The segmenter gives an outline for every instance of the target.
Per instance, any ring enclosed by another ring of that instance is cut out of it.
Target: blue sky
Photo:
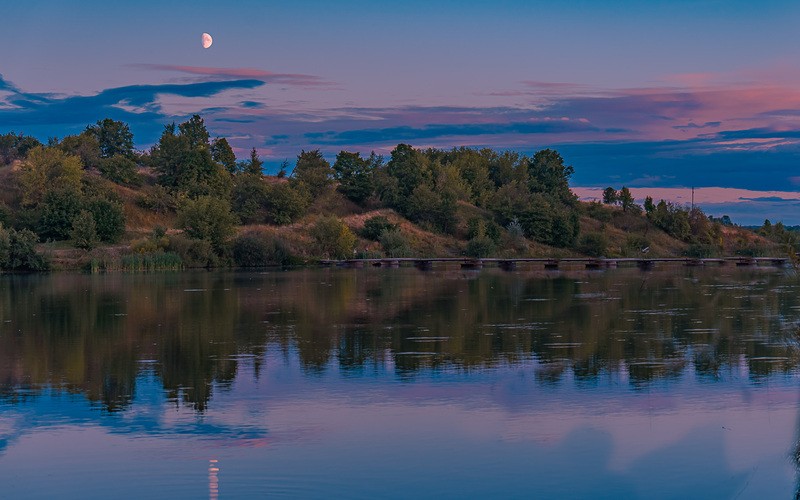
[[[720,197],[704,205],[711,213],[730,209],[746,224],[769,218],[800,224],[800,206],[792,194],[761,196],[760,191],[800,192],[800,173],[795,171],[800,151],[800,29],[800,4],[793,2],[690,1],[525,2],[396,1],[283,2],[239,1],[232,5],[209,1],[175,2],[148,0],[134,3],[35,1],[4,6],[4,28],[0,33],[0,134],[12,130],[44,138],[74,133],[104,116],[129,122],[141,149],[155,142],[164,124],[201,113],[213,135],[228,137],[240,157],[255,146],[271,166],[296,156],[301,149],[320,149],[330,157],[342,149],[386,153],[400,141],[423,147],[482,146],[531,152],[547,147],[556,147],[575,168],[574,185],[582,187],[627,186],[643,188],[717,187],[753,190],[753,196]],[[215,43],[207,51],[200,46],[200,33],[211,32]]]

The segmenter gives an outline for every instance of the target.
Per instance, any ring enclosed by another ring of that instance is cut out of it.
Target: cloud
[[[278,73],[251,68],[224,68],[176,65],[142,64],[137,64],[132,66],[145,69],[176,72],[195,75],[234,79],[242,78],[247,79],[257,79],[266,83],[272,83],[303,87],[328,87],[333,84],[315,75],[288,73]]]
[[[406,126],[376,129],[365,129],[336,132],[306,133],[305,137],[314,144],[346,145],[351,144],[396,143],[406,141],[437,139],[445,137],[483,136],[511,134],[527,135],[532,134],[558,134],[596,130],[592,126],[583,122],[576,122],[564,120],[545,120],[536,122],[491,123],[471,124],[432,124],[421,127],[410,127]]]
[[[699,129],[708,128],[717,128],[721,125],[721,121],[713,121],[711,122],[706,122],[702,125],[698,125],[692,122],[685,125],[679,125],[673,126],[674,129],[681,130]]]

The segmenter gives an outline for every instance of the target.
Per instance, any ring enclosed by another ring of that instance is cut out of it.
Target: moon
[[[213,39],[210,34],[206,33],[202,33],[201,40],[203,48],[206,49],[210,48],[213,42]]]

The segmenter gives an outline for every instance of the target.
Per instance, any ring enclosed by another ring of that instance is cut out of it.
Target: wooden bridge
[[[486,266],[496,266],[509,271],[515,270],[521,264],[540,266],[547,270],[556,270],[560,268],[568,268],[583,267],[587,269],[615,268],[622,266],[636,266],[642,269],[652,269],[655,265],[660,263],[690,266],[751,266],[768,265],[782,267],[788,263],[788,258],[770,257],[752,257],[735,256],[720,258],[691,258],[687,257],[677,258],[481,258],[459,257],[421,258],[389,258],[326,260],[319,262],[325,266],[334,266],[351,268],[376,267],[396,268],[402,265],[412,265],[421,270],[432,270],[436,264],[460,265],[462,269],[480,269]]]

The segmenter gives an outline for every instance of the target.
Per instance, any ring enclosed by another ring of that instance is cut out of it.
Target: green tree
[[[124,233],[125,229],[125,214],[121,203],[116,203],[105,198],[96,198],[91,200],[86,204],[86,208],[91,214],[95,225],[97,237],[102,241],[108,243],[115,243],[119,241]]]
[[[41,142],[33,137],[15,134],[13,131],[6,134],[0,134],[0,164],[9,164],[16,160],[20,160],[26,157],[29,151],[35,147],[42,146]]]
[[[60,143],[58,147],[67,154],[79,157],[85,169],[98,168],[101,162],[101,149],[96,135],[91,130],[85,130],[81,134],[66,136]]]
[[[116,155],[120,155],[129,158],[134,157],[133,140],[133,136],[127,124],[107,118],[87,127],[87,131],[91,132],[97,140],[102,158],[109,158]]]
[[[635,207],[635,202],[633,197],[630,191],[627,187],[623,186],[619,193],[619,202],[624,212],[630,211]]]
[[[236,177],[232,195],[232,209],[239,217],[242,222],[246,224],[264,222],[266,218],[267,207],[269,202],[270,193],[270,189],[264,181],[261,176],[245,175],[240,175]]]
[[[384,160],[373,152],[369,158],[362,158],[360,154],[341,151],[337,156],[333,167],[334,177],[339,183],[338,189],[348,198],[356,203],[361,204],[374,192],[374,173],[381,165]]]
[[[186,200],[178,213],[178,226],[185,231],[187,235],[193,238],[209,241],[217,251],[223,249],[229,238],[234,234],[237,221],[236,217],[232,212],[227,200],[212,196],[205,195],[194,199]]]
[[[357,240],[355,236],[348,226],[335,216],[322,216],[311,229],[311,235],[315,242],[320,253],[325,256],[331,258],[343,259],[351,257]]]
[[[72,229],[73,221],[84,208],[84,201],[80,192],[71,190],[61,189],[59,190],[53,190],[48,192],[42,204],[42,211],[37,230],[37,233],[43,238],[47,239],[64,240],[69,238]]]
[[[604,189],[602,197],[602,202],[605,204],[613,205],[619,202],[619,195],[617,191],[612,187],[608,187]]]
[[[210,147],[211,149],[212,159],[223,166],[232,175],[237,173],[237,164],[236,157],[232,149],[227,140],[227,139],[218,137],[212,142]]]
[[[319,150],[307,151],[302,150],[298,158],[293,172],[293,176],[296,181],[305,185],[312,197],[316,197],[320,194],[331,184],[333,171],[329,163],[323,157]]]
[[[250,157],[250,161],[246,164],[243,173],[250,175],[259,177],[263,176],[263,163],[260,159],[257,151],[255,147],[251,151]]]
[[[40,203],[51,189],[67,190],[76,192],[80,190],[83,171],[80,157],[69,155],[56,148],[38,146],[30,150],[18,174],[18,178],[22,192],[22,205],[29,206]]]
[[[83,210],[73,219],[72,228],[70,232],[70,237],[73,241],[74,246],[81,249],[90,250],[96,247],[99,241],[96,229],[96,224],[91,212]]]
[[[142,183],[142,178],[139,174],[136,162],[127,157],[120,155],[116,155],[112,157],[100,159],[97,165],[97,167],[101,175],[115,183],[132,186],[140,186]]]
[[[655,211],[656,207],[654,203],[653,199],[650,195],[645,198],[644,205],[644,209],[648,217]]]
[[[178,126],[181,136],[186,138],[191,148],[210,148],[209,141],[210,136],[205,126],[204,121],[199,115],[195,114],[188,120],[182,123]]]
[[[576,199],[569,188],[569,179],[574,172],[573,167],[565,165],[562,157],[556,150],[546,149],[535,153],[533,158],[528,162],[529,184],[531,191],[545,193],[564,203],[571,203]]]
[[[283,225],[293,222],[306,213],[311,201],[310,194],[302,186],[296,186],[287,182],[281,182],[269,186],[267,193],[267,197],[265,206],[268,220],[275,224]]]

